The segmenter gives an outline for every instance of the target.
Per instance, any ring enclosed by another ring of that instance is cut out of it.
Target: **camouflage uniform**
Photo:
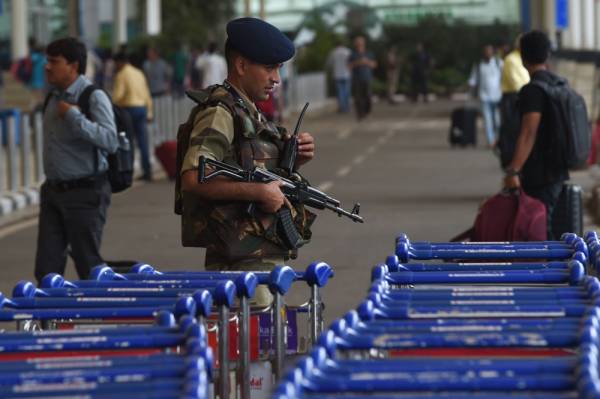
[[[225,81],[225,85],[212,86],[204,92],[196,93],[196,100],[199,104],[191,113],[189,123],[193,124],[185,154],[181,154],[180,176],[188,170],[198,169],[199,156],[203,156],[249,170],[255,166],[277,171],[280,153],[288,136],[285,130],[266,121],[254,104],[239,91]],[[248,202],[203,201],[194,194],[182,191],[179,183],[175,193],[182,201],[182,245],[206,247],[206,260],[205,265],[207,270],[270,270],[277,264],[283,264],[285,260],[296,257],[297,249],[287,249],[279,238],[275,214],[265,214],[256,209],[254,217],[247,213]],[[310,226],[315,216],[300,205],[294,205],[291,212],[298,230],[305,240],[310,238]],[[181,141],[177,147],[183,147]]]

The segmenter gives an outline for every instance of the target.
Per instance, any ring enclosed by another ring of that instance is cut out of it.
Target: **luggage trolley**
[[[287,336],[282,315],[284,310],[283,297],[289,290],[295,281],[305,281],[310,287],[311,295],[308,305],[310,316],[310,336],[311,342],[315,342],[322,329],[322,307],[319,289],[324,286],[333,274],[331,267],[323,262],[314,262],[303,272],[296,272],[288,266],[277,266],[272,272],[252,272],[257,276],[259,284],[267,285],[274,296],[274,305],[271,311],[273,321],[274,339],[274,346],[273,367],[275,378],[280,379],[282,375],[285,352],[285,337]],[[159,272],[152,266],[145,264],[137,264],[130,269],[130,273],[116,273],[110,268],[105,266],[92,269],[91,278],[97,281],[127,281],[134,282],[145,281],[149,282],[170,281],[191,281],[206,280],[211,281],[235,278],[237,282],[246,273],[240,272],[221,272],[177,271]],[[250,310],[248,301],[253,295],[240,297],[240,327],[239,345],[241,358],[240,377],[242,391],[240,395],[244,398],[250,397]],[[238,293],[243,292],[238,286]]]
[[[100,281],[84,280],[71,282],[56,274],[45,276],[42,280],[41,285],[48,288],[37,289],[30,282],[20,282],[15,289],[18,294],[30,297],[14,299],[15,304],[25,306],[31,303],[38,307],[50,303],[73,303],[76,307],[88,306],[77,320],[78,326],[81,319],[93,319],[93,323],[114,322],[122,322],[122,317],[135,317],[137,322],[144,322],[165,303],[183,303],[194,302],[193,297],[201,301],[202,306],[194,307],[194,313],[203,323],[211,313],[212,296],[218,309],[220,322],[225,321],[218,330],[219,339],[227,344],[219,346],[219,364],[228,367],[229,310],[232,306],[237,292],[253,295],[257,280],[253,273],[244,273],[235,282],[228,280],[198,280],[190,281],[178,280],[145,282],[147,281]],[[156,303],[153,307],[118,308],[106,310],[95,306],[107,305],[132,306],[150,303]],[[225,392],[229,392],[229,378],[218,378],[221,397],[226,397]],[[52,318],[58,320],[70,318],[66,316]],[[122,314],[125,310],[130,313]]]
[[[336,335],[344,323],[340,321],[334,323],[331,330],[324,334],[323,346],[318,346],[289,373],[280,384],[273,397],[284,399],[320,397],[335,398],[356,397],[385,398],[441,398],[570,398],[597,397],[598,358],[597,340],[598,314],[589,314],[581,328],[577,355],[556,358],[484,359],[454,358],[442,359],[431,358],[391,359],[358,359],[344,356],[345,351],[364,350],[365,345],[361,344],[357,346]],[[424,334],[416,331],[415,336]]]
[[[421,242],[413,242],[404,234],[400,234],[396,240],[395,255],[398,256],[400,262],[408,262],[412,260],[440,260],[445,261],[458,259],[472,261],[481,260],[506,261],[520,259],[531,259],[562,260],[572,258],[576,252],[583,254],[584,258],[579,254],[577,259],[585,264],[589,254],[587,245],[583,238],[571,233],[564,233],[560,241],[524,242],[497,242],[493,243],[479,242],[443,243]]]
[[[372,271],[373,284],[366,300],[342,319],[336,321],[320,339],[318,348],[283,380],[274,397],[280,398],[309,397],[413,397],[558,398],[593,397],[598,395],[597,349],[600,296],[600,283],[594,277],[586,276],[583,264],[591,254],[581,239],[573,235],[563,237],[564,242],[472,244],[420,243],[415,245],[399,240],[400,251]],[[404,263],[410,259],[488,261],[484,263]],[[499,262],[505,260],[521,260],[517,263]],[[521,259],[535,259],[541,262],[525,261]]]
[[[13,332],[0,334],[0,344],[2,351],[0,358],[0,396],[4,398],[59,397],[122,398],[138,395],[153,398],[208,398],[208,382],[212,375],[212,352],[207,343],[207,333],[205,327],[189,316],[182,316],[177,325],[173,313],[162,311],[157,313],[155,325],[140,327],[115,327],[77,330]]]
[[[393,391],[393,397],[523,397],[568,398],[581,397],[583,388],[588,395],[594,388],[593,366],[597,368],[597,332],[600,312],[597,307],[600,285],[595,278],[585,277],[580,282],[579,290],[582,298],[574,299],[572,306],[582,308],[565,319],[565,313],[545,313],[544,307],[536,315],[522,305],[487,312],[484,319],[475,308],[459,308],[459,313],[443,308],[443,297],[436,302],[426,298],[419,304],[439,309],[434,312],[411,313],[391,310],[405,305],[406,298],[382,304],[369,299],[359,307],[357,312],[350,312],[342,319],[336,321],[320,339],[318,348],[283,380],[274,397],[359,397],[373,391],[388,395]],[[512,352],[509,356],[519,355],[519,360],[485,355],[475,358],[426,358],[420,349],[469,348],[486,348],[493,347],[505,352],[511,349],[548,348],[567,349],[562,357],[554,358],[538,351]],[[398,358],[390,355],[393,350],[404,351],[411,355]],[[437,293],[430,291],[430,298],[435,298]],[[429,396],[423,392],[437,391]],[[462,317],[470,317],[466,322]]]

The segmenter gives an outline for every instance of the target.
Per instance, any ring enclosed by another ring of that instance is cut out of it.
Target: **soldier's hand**
[[[296,160],[296,165],[300,166],[308,162],[314,158],[315,146],[314,139],[311,134],[306,132],[298,133],[298,150]]]
[[[266,184],[258,183],[261,188],[259,199],[259,208],[266,213],[274,213],[278,211],[283,205],[285,201],[284,195],[280,188],[284,184],[279,181],[274,181]]]

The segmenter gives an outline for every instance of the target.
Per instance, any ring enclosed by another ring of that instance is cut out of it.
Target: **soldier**
[[[187,123],[183,124],[178,134],[178,175],[176,183],[176,213],[182,214],[182,245],[206,247],[206,270],[268,270],[296,256],[298,248],[289,248],[279,237],[276,212],[285,205],[290,208],[297,229],[306,241],[310,238],[310,228],[315,216],[298,204],[290,204],[280,190],[278,182],[262,183],[237,182],[225,177],[214,178],[204,183],[198,183],[198,163],[200,155],[249,170],[256,166],[277,171],[283,146],[290,136],[284,128],[272,125],[257,109],[254,102],[268,99],[280,79],[279,70],[282,64],[293,56],[295,51],[292,42],[274,26],[255,18],[239,18],[228,23],[225,50],[228,71],[227,78],[222,85],[213,85],[202,91],[187,94],[199,104],[192,110]],[[314,139],[308,132],[298,134],[298,155],[296,159],[298,167],[314,157]],[[258,290],[256,301],[260,304],[270,303],[269,291]],[[256,204],[254,211],[248,212],[250,203]]]

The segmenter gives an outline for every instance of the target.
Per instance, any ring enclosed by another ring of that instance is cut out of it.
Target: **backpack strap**
[[[90,97],[93,92],[98,89],[97,87],[92,84],[87,86],[79,96],[77,103],[81,111],[85,116],[88,120],[92,120],[91,116],[90,105]],[[94,173],[97,174],[98,172],[99,165],[98,153],[99,149],[94,146],[93,152],[94,150]]]
[[[46,109],[51,98],[53,94],[53,92],[51,91],[47,93],[44,100],[42,108],[42,114],[45,113]]]
[[[99,88],[92,84],[87,86],[80,95],[77,101],[77,105],[78,105],[81,111],[87,118],[91,120],[90,103],[90,97],[92,93]]]

